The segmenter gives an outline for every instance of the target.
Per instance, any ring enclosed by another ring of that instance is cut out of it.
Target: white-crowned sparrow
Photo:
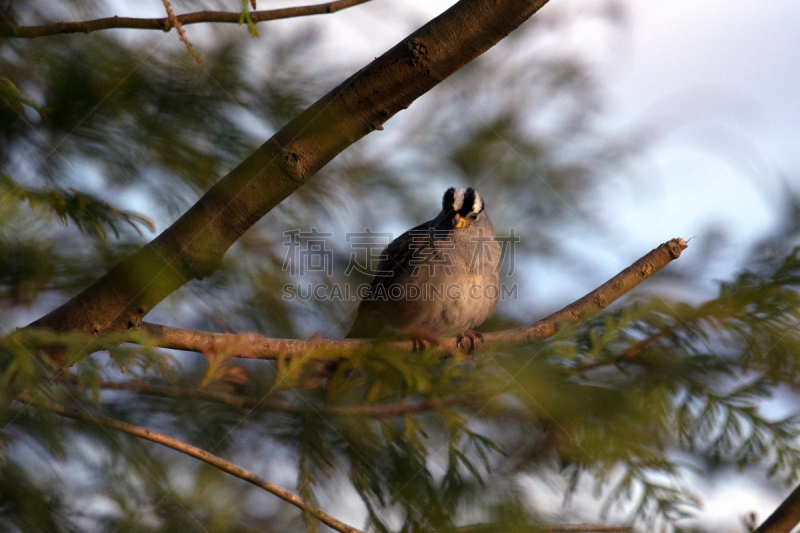
[[[473,188],[450,188],[444,193],[441,212],[435,218],[408,231],[390,243],[384,251],[366,297],[360,303],[356,319],[348,334],[348,338],[372,337],[392,332],[412,334],[419,347],[424,347],[424,341],[443,335],[459,334],[459,344],[467,337],[471,342],[470,350],[474,349],[475,340],[483,337],[471,330],[485,321],[495,310],[499,294],[498,266],[501,249],[481,197]]]

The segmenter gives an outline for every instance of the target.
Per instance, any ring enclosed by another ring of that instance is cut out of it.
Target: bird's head
[[[456,230],[468,227],[474,224],[478,225],[485,221],[488,221],[483,200],[473,188],[454,188],[450,187],[445,193],[442,200],[442,221],[447,228]]]

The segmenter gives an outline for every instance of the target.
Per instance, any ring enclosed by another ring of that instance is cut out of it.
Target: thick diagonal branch
[[[205,462],[221,470],[246,481],[275,495],[287,502],[310,514],[333,529],[342,533],[362,533],[361,531],[348,525],[309,505],[297,495],[215,455],[171,437],[131,424],[117,420],[85,412],[76,411],[51,402],[33,402],[27,394],[23,394],[18,398],[27,404],[46,409],[60,416],[84,422],[98,424],[102,426],[160,444]]]
[[[375,129],[464,65],[490,48],[534,14],[547,0],[462,0],[338,86],[290,122],[215,185],[188,211],[153,241],[125,260],[96,282],[66,303],[31,325],[57,331],[75,331],[90,335],[137,328],[146,314],[169,294],[192,279],[208,276],[221,265],[223,255],[239,237],[262,217],[306,182],[340,152]]]
[[[90,33],[95,31],[118,28],[157,30],[168,31],[172,26],[168,17],[160,18],[137,18],[116,16],[85,21],[62,22],[33,26],[4,26],[0,30],[4,37],[33,38],[60,34],[81,33]],[[254,23],[265,21],[331,13],[371,1],[369,0],[338,0],[333,2],[311,5],[249,12]],[[239,23],[241,12],[201,11],[176,16],[177,22],[182,25],[201,23]]]
[[[681,238],[676,238],[662,244],[635,262],[630,266],[590,293],[547,317],[528,325],[504,331],[484,334],[484,341],[487,345],[498,344],[517,346],[526,345],[552,336],[560,323],[577,321],[587,311],[606,307],[667,265],[671,261],[679,257],[688,244]],[[215,333],[177,328],[153,324],[143,323],[142,328],[156,338],[160,347],[182,350],[210,353],[232,348],[236,350],[239,357],[255,359],[271,359],[286,358],[304,355],[313,350],[334,351],[344,357],[356,350],[371,347],[371,341],[366,339],[308,340],[267,338],[256,334],[233,335],[226,333]],[[456,339],[443,339],[439,347],[444,354],[457,349]],[[412,341],[392,342],[393,347],[411,351]]]

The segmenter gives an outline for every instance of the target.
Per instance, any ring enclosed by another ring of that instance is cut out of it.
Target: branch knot
[[[284,163],[284,165],[286,172],[291,179],[295,181],[302,182],[306,180],[306,173],[298,155],[294,152],[286,150],[281,150],[281,158]]]
[[[419,39],[413,39],[408,42],[408,47],[411,53],[411,65],[416,69],[422,71],[427,75],[431,75],[430,61],[428,57],[428,50],[426,45]]]

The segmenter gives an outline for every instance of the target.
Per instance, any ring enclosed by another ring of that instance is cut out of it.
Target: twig
[[[194,49],[193,45],[189,40],[181,23],[175,15],[168,0],[161,0],[167,12],[167,26],[164,31],[168,31],[170,27],[175,27],[180,39],[185,45],[190,56],[200,65],[202,65],[202,59],[199,53]]]
[[[164,348],[208,353],[235,346],[238,357],[253,359],[274,359],[295,357],[305,355],[312,351],[332,350],[344,357],[356,350],[369,348],[373,343],[367,339],[308,340],[290,339],[274,339],[251,333],[238,335],[190,330],[142,322],[142,329],[157,339],[157,344]],[[644,256],[595,290],[550,316],[526,326],[504,331],[484,334],[485,345],[497,344],[521,346],[552,336],[560,323],[578,321],[585,311],[606,307],[681,255],[687,244],[682,238],[675,238],[661,245]],[[444,339],[437,349],[446,354],[458,349],[455,339]],[[411,351],[413,341],[399,341],[388,344],[396,348]]]
[[[238,409],[256,409],[268,411],[279,411],[302,416],[316,412],[329,413],[340,416],[360,417],[380,419],[385,419],[426,412],[459,405],[467,405],[477,400],[477,395],[457,395],[444,398],[424,399],[412,403],[400,402],[372,405],[361,405],[337,407],[323,406],[313,409],[295,406],[285,402],[263,400],[220,391],[192,389],[181,387],[155,385],[138,381],[120,382],[103,381],[98,386],[102,389],[125,391],[148,395],[170,398],[183,398],[217,402],[226,404]],[[70,376],[55,381],[60,384],[77,385],[76,380]]]
[[[612,365],[624,360],[632,358],[636,356],[649,347],[663,339],[671,335],[674,331],[674,327],[670,326],[624,350],[622,353],[612,357],[590,361],[576,365],[573,369],[579,372],[590,370],[603,366]]]
[[[798,486],[760,526],[756,529],[754,533],[790,533],[800,521],[800,486]]]
[[[27,393],[23,393],[17,398],[23,402],[30,405],[48,410],[60,416],[88,423],[94,423],[147,440],[160,444],[205,462],[267,491],[308,513],[330,527],[342,533],[364,533],[359,530],[350,526],[311,506],[295,494],[221,458],[206,451],[173,438],[138,426],[117,420],[89,413],[76,411],[51,402],[34,402]]]
[[[620,526],[610,526],[586,524],[544,525],[533,525],[528,527],[516,525],[505,526],[496,524],[476,524],[474,525],[460,527],[455,530],[459,533],[494,533],[531,531],[529,533],[552,533],[571,532],[594,533],[623,532],[628,532],[632,531],[632,527]]]
[[[168,31],[173,24],[169,17],[159,18],[138,18],[113,16],[106,18],[84,21],[62,22],[33,26],[5,26],[0,30],[5,37],[34,38],[59,34],[82,33],[90,33],[94,31],[116,28],[143,29]],[[254,11],[250,13],[253,23],[271,20],[332,13],[370,1],[371,0],[339,0],[331,2],[312,5],[268,10]],[[200,11],[176,16],[175,20],[181,25],[201,23],[239,23],[241,12]]]

